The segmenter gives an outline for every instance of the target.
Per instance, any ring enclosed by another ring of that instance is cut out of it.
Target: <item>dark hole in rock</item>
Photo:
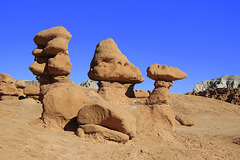
[[[65,126],[64,129],[66,131],[71,131],[76,132],[78,128],[77,117],[72,118]]]
[[[21,100],[25,99],[27,98],[23,96],[19,96],[18,99]]]

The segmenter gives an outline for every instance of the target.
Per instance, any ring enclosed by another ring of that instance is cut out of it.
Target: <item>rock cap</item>
[[[179,80],[183,79],[187,77],[187,74],[175,67],[168,66],[166,65],[154,64],[150,66],[147,69],[147,76],[152,79],[155,80],[159,80],[172,81]]]
[[[90,66],[90,70],[88,73],[89,78],[96,81],[110,81],[126,83],[140,83],[144,81],[144,79],[138,67],[134,66],[131,62],[130,63],[126,56],[122,54],[114,40],[110,38],[107,39],[102,41],[96,46],[96,48],[95,53]]]

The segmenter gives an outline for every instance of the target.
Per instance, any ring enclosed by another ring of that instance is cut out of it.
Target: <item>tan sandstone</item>
[[[94,56],[91,62],[90,69],[88,73],[89,78],[96,81],[111,81],[127,83],[140,83],[145,80],[144,79],[139,69],[140,68],[135,67],[131,62],[130,63],[126,56],[122,54],[114,40],[110,38],[107,39],[102,41],[97,45]]]
[[[178,68],[165,65],[156,64],[152,64],[154,65],[149,66],[147,70],[147,76],[152,79],[155,80],[160,80],[173,81],[183,79],[187,77],[187,74],[178,69]]]
[[[179,115],[176,115],[175,119],[182,125],[187,126],[193,126],[195,123],[190,116],[182,114],[177,114]]]
[[[103,126],[111,129],[116,130],[128,135],[131,138],[135,137],[136,133],[136,118],[128,112],[121,108],[114,105],[114,104],[104,101],[97,101],[97,102],[87,105],[81,108],[78,113],[77,120],[78,124],[95,124]]]
[[[113,130],[103,127],[99,125],[89,124],[85,124],[87,125],[80,125],[81,128],[78,128],[77,131],[77,135],[80,137],[84,137],[85,135],[84,134],[88,134],[88,135],[90,134],[96,138],[101,138],[110,141],[114,141],[120,143],[125,143],[129,140],[129,136],[123,133]],[[83,130],[84,133],[83,135],[81,130]]]

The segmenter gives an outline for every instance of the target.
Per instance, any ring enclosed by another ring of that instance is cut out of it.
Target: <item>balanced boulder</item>
[[[155,80],[159,80],[172,81],[179,80],[183,79],[187,77],[187,74],[178,69],[178,68],[165,65],[156,64],[152,64],[154,65],[149,66],[147,70],[147,76],[152,79]]]
[[[172,67],[165,65],[154,64],[150,66],[149,66],[147,70],[147,76],[152,79],[155,80],[154,86],[155,86],[154,90],[152,92],[149,97],[149,104],[171,104],[172,102],[169,88],[173,85],[172,81],[183,79],[187,77],[187,74],[178,69],[179,68]]]

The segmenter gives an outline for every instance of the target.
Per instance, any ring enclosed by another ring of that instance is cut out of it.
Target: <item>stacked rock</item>
[[[96,81],[100,81],[98,83],[99,88],[98,92],[104,99],[109,100],[113,100],[130,97],[131,98],[135,97],[133,90],[135,84],[143,82],[144,80],[140,71],[138,67],[136,67],[131,63],[129,61],[126,56],[122,54],[114,40],[110,38],[101,41],[96,47],[95,53],[90,66],[90,70],[88,73],[89,78]]]
[[[35,56],[34,62],[33,62],[29,68],[32,73],[37,76],[37,80],[39,81],[41,85],[44,84],[50,84],[56,82],[67,82],[71,81],[69,77],[70,76],[71,66],[70,59],[68,55],[68,44],[70,40],[72,35],[63,27],[61,26],[57,26],[59,27],[54,27],[40,32],[34,37],[34,41],[37,46],[37,48],[33,50],[32,54]]]
[[[149,104],[171,104],[172,102],[170,94],[169,86],[170,88],[173,84],[172,81],[179,80],[183,79],[187,77],[187,74],[178,69],[179,68],[172,67],[165,65],[154,64],[150,66],[149,66],[147,70],[147,76],[152,79],[155,80],[154,86],[155,86],[154,90],[152,92],[149,97]]]
[[[16,83],[15,79],[11,76],[7,74],[3,73],[1,73],[0,76],[0,100],[17,100],[19,93],[19,92],[15,84]]]

